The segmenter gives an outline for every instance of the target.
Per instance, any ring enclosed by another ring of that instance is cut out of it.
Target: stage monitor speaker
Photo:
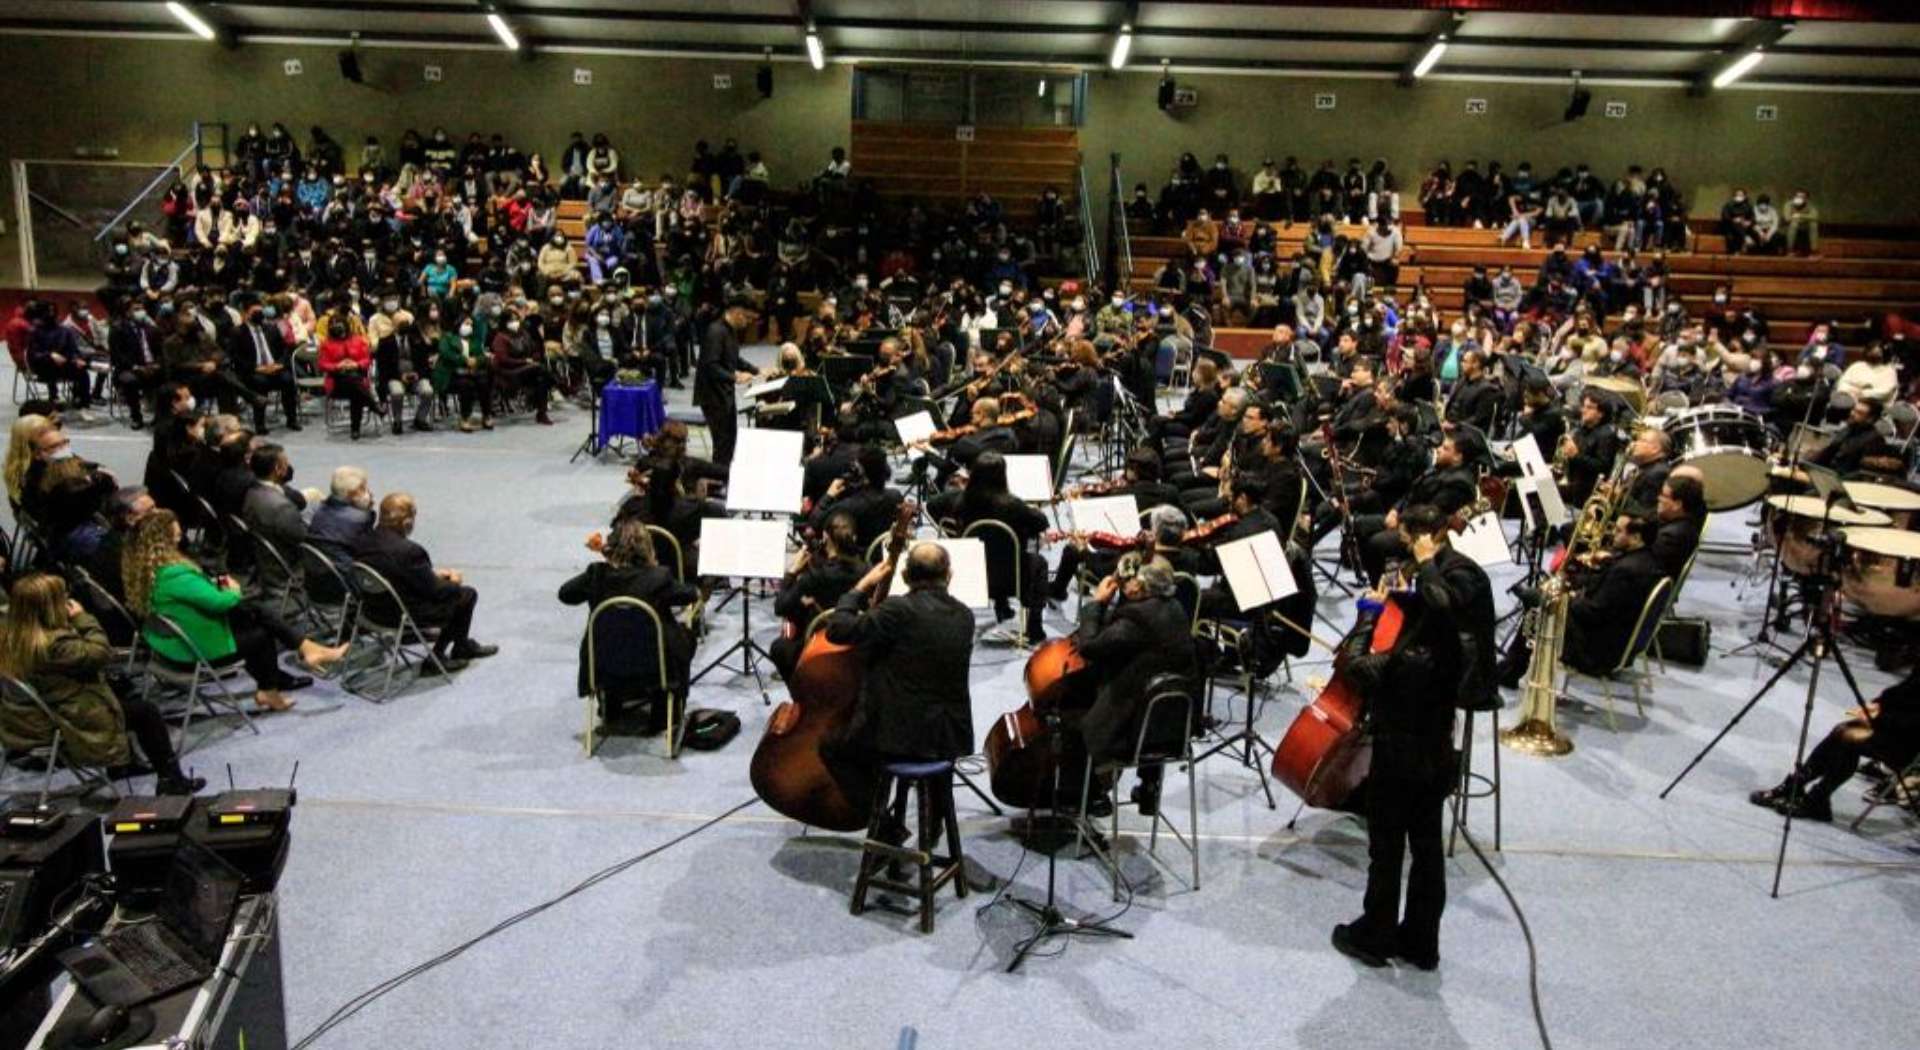
[[[1582,88],[1575,88],[1564,115],[1564,120],[1569,122],[1577,120],[1585,116],[1590,105],[1592,94],[1589,90]]]
[[[1170,77],[1166,77],[1160,82],[1158,90],[1158,105],[1160,109],[1167,110],[1171,108],[1174,102],[1176,89],[1175,81]]]
[[[343,50],[338,53],[338,61],[341,75],[347,80],[354,83],[363,83],[363,73],[356,52],[349,50]]]
[[[774,79],[773,70],[770,65],[762,65],[756,73],[756,86],[761,98],[772,98],[774,91]]]

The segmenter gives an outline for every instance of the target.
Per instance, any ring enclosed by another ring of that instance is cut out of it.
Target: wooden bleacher
[[[994,197],[1009,220],[1030,219],[1044,190],[1051,186],[1069,203],[1077,198],[1077,180],[1081,156],[1076,128],[976,126],[973,141],[958,141],[953,125],[853,121],[849,156],[855,181],[871,181],[882,197],[896,200],[917,199],[934,210],[963,208],[968,199],[984,191]]]
[[[1691,250],[1667,253],[1672,286],[1696,317],[1710,309],[1712,293],[1722,284],[1731,284],[1736,302],[1756,304],[1773,324],[1777,343],[1796,341],[1804,325],[1838,319],[1856,338],[1869,321],[1890,313],[1920,309],[1920,235],[1905,239],[1887,236],[1845,237],[1822,234],[1819,257],[1726,255],[1720,236],[1698,232],[1696,220]],[[1403,291],[1423,280],[1436,307],[1453,313],[1462,309],[1462,287],[1473,266],[1509,266],[1528,284],[1547,254],[1539,235],[1532,250],[1499,246],[1497,230],[1426,226],[1421,215],[1408,215],[1403,229],[1413,256],[1400,272]],[[1185,254],[1179,237],[1150,234],[1131,226],[1135,292],[1150,291],[1156,274],[1168,258]],[[1221,349],[1239,356],[1253,356],[1270,340],[1267,330],[1217,329],[1215,338]],[[1591,231],[1577,236],[1573,252],[1598,243],[1612,256],[1610,243]],[[1298,226],[1280,233],[1283,253],[1297,247],[1306,230]],[[1363,236],[1363,227],[1342,227],[1349,236]]]

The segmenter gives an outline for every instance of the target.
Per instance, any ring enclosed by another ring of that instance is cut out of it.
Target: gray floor
[[[1200,769],[1204,889],[1194,893],[1127,842],[1125,866],[1138,891],[1118,923],[1135,941],[1073,944],[1011,977],[999,972],[1027,927],[1008,909],[945,899],[932,937],[887,913],[845,914],[855,861],[844,840],[810,836],[759,805],[492,940],[377,1002],[318,1045],[410,1048],[803,1045],[845,1047],[1036,1046],[1081,1039],[1117,1046],[1522,1047],[1534,1044],[1524,940],[1499,890],[1464,847],[1452,865],[1440,973],[1363,971],[1327,948],[1329,927],[1357,914],[1366,853],[1359,824],[1316,810],[1286,831],[1291,799],[1270,811],[1251,772],[1217,757]],[[582,412],[567,410],[556,429],[509,423],[493,434],[384,436],[355,445],[312,429],[291,441],[302,484],[318,485],[341,462],[368,467],[377,493],[406,489],[420,500],[419,538],[481,591],[476,633],[504,651],[443,685],[380,707],[317,685],[291,714],[263,719],[261,736],[223,735],[193,756],[203,772],[231,765],[243,782],[277,782],[301,761],[295,848],[282,886],[290,1029],[303,1035],[351,996],[617,861],[667,841],[752,795],[745,766],[767,714],[750,680],[707,680],[693,702],[738,711],[745,733],[726,750],[665,762],[655,741],[613,740],[594,761],[582,758],[573,674],[583,615],[554,601],[556,586],[590,560],[581,540],[604,521],[623,484],[618,465],[566,461],[585,430]],[[1524,906],[1538,944],[1544,1012],[1558,1047],[1767,1047],[1907,1045],[1913,923],[1920,913],[1915,831],[1887,811],[1861,828],[1795,825],[1781,900],[1767,897],[1780,822],[1743,799],[1790,762],[1807,676],[1796,670],[1666,802],[1654,796],[1770,671],[1750,657],[1716,657],[1705,670],[1661,674],[1645,721],[1626,708],[1616,735],[1597,712],[1562,708],[1577,752],[1559,761],[1505,754],[1505,850],[1493,860]],[[1716,649],[1741,643],[1758,616],[1759,588],[1734,588],[1746,558],[1703,557],[1684,606],[1713,620]],[[982,807],[962,795],[965,840],[978,882],[1018,875],[1014,893],[1040,893],[1045,873]],[[1020,702],[1020,659],[1006,649],[980,648],[973,679],[977,731]],[[135,479],[149,442],[115,426],[76,432],[77,449]],[[1105,885],[1091,864],[1063,863],[1060,888],[1072,912],[1112,913]],[[1303,698],[1289,685],[1259,720],[1270,739],[1285,729]],[[1814,714],[1816,734],[1846,707],[1837,675],[1825,674]],[[1849,651],[1870,692],[1888,681],[1862,652]],[[1714,539],[1744,538],[1743,514],[1714,522]],[[703,660],[738,637],[722,629],[706,640]],[[1345,625],[1351,605],[1335,596],[1322,612]],[[1476,810],[1476,833],[1491,848],[1491,812]],[[1296,668],[1294,685],[1328,672],[1323,665]],[[1849,790],[1837,806],[1849,818],[1859,803]],[[1168,800],[1184,812],[1184,784]]]

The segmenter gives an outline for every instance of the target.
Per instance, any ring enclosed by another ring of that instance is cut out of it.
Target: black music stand
[[[728,599],[723,599],[722,606],[734,596],[741,597],[741,614],[742,632],[740,638],[689,680],[689,688],[716,669],[725,669],[741,677],[750,676],[755,679],[765,705],[771,704],[766,678],[759,662],[763,660],[770,666],[774,664],[771,654],[752,637],[750,614],[752,578],[740,578],[738,583],[730,586]],[[738,669],[724,666],[726,660],[737,652],[741,654],[741,664]]]
[[[850,396],[852,390],[859,380],[873,368],[874,358],[869,355],[842,354],[822,357],[820,361],[820,371],[830,388],[830,392],[835,399],[843,399]]]

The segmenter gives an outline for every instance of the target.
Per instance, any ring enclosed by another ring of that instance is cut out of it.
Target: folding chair
[[[658,612],[643,600],[620,595],[597,604],[590,614],[586,630],[588,685],[585,744],[587,758],[595,754],[605,697],[600,682],[602,674],[621,675],[633,680],[654,677],[658,703],[667,704],[668,759],[678,759],[687,723],[683,716],[676,731],[676,713],[681,702],[668,683],[663,622]],[[601,632],[610,633],[602,644]]]
[[[140,648],[140,621],[116,598],[83,567],[71,564],[68,568],[68,578],[76,599],[99,621],[111,640],[125,638],[125,644],[114,641],[115,660],[124,660],[124,668],[130,675],[136,668],[135,658]]]
[[[321,627],[327,626],[307,598],[304,576],[294,567],[274,543],[236,518],[233,522],[236,534],[250,541],[254,556],[256,587],[263,598],[275,601],[276,612],[283,618],[292,613],[304,622]]]
[[[677,538],[673,533],[658,525],[647,524],[645,528],[655,547],[657,560],[671,569],[677,582],[685,582],[686,576],[684,554]],[[671,562],[660,556],[662,551],[671,554]]]
[[[356,561],[349,568],[349,579],[358,597],[347,643],[351,648],[364,637],[373,643],[379,653],[378,665],[353,669],[342,680],[343,686],[368,701],[383,704],[411,686],[430,663],[442,678],[450,674],[432,647],[438,636],[438,630],[418,624],[388,580],[371,567]],[[359,688],[368,677],[384,671],[384,679],[377,694]],[[396,677],[402,679],[398,689],[394,688]]]
[[[1615,712],[1613,686],[1616,676],[1631,670],[1634,663],[1646,653],[1651,645],[1672,584],[1672,578],[1662,578],[1650,593],[1637,618],[1627,646],[1611,669],[1604,675],[1589,675],[1566,666],[1568,686],[1576,676],[1596,679],[1602,684],[1610,730],[1617,732],[1618,726]],[[1631,693],[1639,715],[1645,718],[1643,674],[1630,679]]]
[[[45,744],[14,753],[42,761],[45,766],[44,790],[55,772],[63,768],[74,777],[76,785],[84,789],[83,794],[91,794],[103,787],[117,799],[119,793],[105,769],[75,761],[62,745],[64,739],[74,736],[74,727],[25,682],[10,676],[0,675],[0,707],[35,709],[53,730],[52,738]],[[8,763],[8,755],[0,749],[0,777]]]
[[[318,626],[323,629],[324,641],[335,644],[346,638],[357,596],[350,580],[326,553],[310,543],[300,543],[296,551],[302,570],[302,592]],[[315,580],[325,581],[331,592],[340,595],[337,602],[315,593]]]
[[[985,518],[967,525],[961,532],[961,538],[979,537],[985,546],[990,596],[997,601],[1012,598],[1016,620],[1024,616],[1025,560],[1028,556],[1018,534],[1007,524],[997,519]],[[1004,581],[995,571],[997,548],[1009,553],[1001,555],[1011,559],[1011,596]],[[997,631],[995,637],[1021,649],[1031,648],[1026,641],[1025,630]]]
[[[184,756],[194,745],[188,734],[197,707],[203,708],[209,717],[218,717],[222,712],[239,716],[244,726],[257,736],[260,731],[229,685],[236,680],[248,677],[244,664],[239,661],[217,665],[210,662],[189,635],[168,617],[154,613],[146,618],[142,634],[136,637],[136,647],[144,647],[148,654],[146,683],[142,695],[150,697],[157,685],[165,692],[181,695],[185,702],[179,713],[181,718],[177,751]],[[145,639],[146,633],[168,638],[183,646],[194,657],[191,664],[177,663],[161,655]]]
[[[1869,768],[1876,767],[1888,774],[1877,787],[1870,789],[1862,795],[1865,806],[1849,825],[1850,830],[1856,830],[1879,807],[1891,805],[1904,809],[1910,816],[1920,818],[1920,754],[1903,767],[1896,769],[1875,759]]]
[[[1109,871],[1114,901],[1121,900],[1121,878],[1114,850],[1118,840],[1119,780],[1122,772],[1150,765],[1168,766],[1179,762],[1188,780],[1189,824],[1184,832],[1159,809],[1151,819],[1148,854],[1157,861],[1157,834],[1163,824],[1190,856],[1193,891],[1201,888],[1197,833],[1198,819],[1195,760],[1192,748],[1194,707],[1192,684],[1177,674],[1161,674],[1147,684],[1148,697],[1131,757],[1121,761],[1088,761],[1084,767],[1081,800],[1076,821],[1081,845],[1099,856]],[[1111,776],[1107,785],[1112,805],[1106,845],[1101,845],[1091,821],[1086,817],[1095,773]],[[1177,745],[1149,747],[1149,740],[1177,741]]]

